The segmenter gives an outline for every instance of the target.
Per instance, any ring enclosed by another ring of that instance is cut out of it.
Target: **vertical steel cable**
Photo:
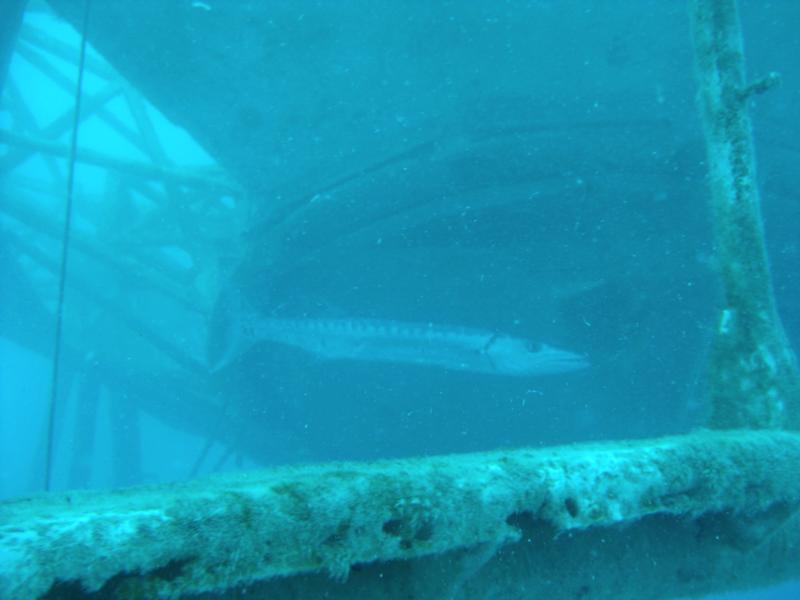
[[[77,83],[75,92],[74,109],[69,155],[67,188],[60,268],[53,357],[51,375],[48,418],[47,423],[44,487],[46,491],[50,491],[53,463],[54,437],[58,380],[61,355],[64,296],[73,207],[75,169],[78,133],[80,125],[80,113],[87,41],[86,36],[91,0],[85,0],[82,21]]]

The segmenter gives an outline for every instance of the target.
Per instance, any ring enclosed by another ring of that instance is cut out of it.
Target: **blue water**
[[[195,57],[142,44],[135,49],[152,60],[153,77],[122,54],[113,34],[94,31],[84,97],[107,91],[102,52],[142,94],[142,104],[118,94],[80,123],[79,146],[124,161],[153,162],[199,172],[220,164],[237,186],[223,190],[149,180],[78,162],[59,382],[56,391],[52,489],[165,482],[207,473],[285,463],[374,459],[682,433],[704,423],[703,365],[719,299],[706,198],[701,130],[695,105],[689,32],[683,3],[520,2],[421,5],[380,4],[368,15],[354,2],[300,14],[279,4],[268,37],[238,27],[218,53],[205,37]],[[0,498],[43,490],[57,283],[67,160],[32,153],[4,169],[0,225]],[[233,287],[264,315],[286,318],[366,318],[478,328],[566,348],[589,358],[586,370],[535,378],[512,378],[405,364],[324,360],[289,346],[257,343],[215,374],[206,370],[207,333],[217,295]],[[783,85],[752,102],[760,188],[776,297],[784,326],[795,348],[800,347],[800,180],[800,123],[795,112],[800,96],[800,7],[788,1],[741,3],[749,73],[781,72]],[[74,81],[75,65],[49,55],[49,74],[30,57],[38,33],[77,49],[79,36],[57,16],[39,8],[26,14],[22,45],[12,57],[0,128],[41,138],[39,129],[68,113],[75,98],[58,80]],[[206,18],[231,19],[233,3],[185,3],[187,29]],[[69,143],[69,126],[50,135],[63,148]],[[757,598],[795,598],[790,589]],[[153,131],[142,133],[142,114],[148,115]]]

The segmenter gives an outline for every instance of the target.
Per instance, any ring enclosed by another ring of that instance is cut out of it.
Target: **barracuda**
[[[368,319],[288,319],[267,317],[245,308],[216,321],[209,342],[209,363],[213,371],[222,367],[258,342],[271,342],[299,348],[317,357],[328,360],[347,360],[421,365],[451,370],[520,377],[563,373],[587,367],[589,362],[580,354],[496,332],[443,325]]]

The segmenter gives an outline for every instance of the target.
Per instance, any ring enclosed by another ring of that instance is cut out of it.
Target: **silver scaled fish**
[[[583,355],[525,339],[491,331],[435,324],[372,319],[347,319],[279,318],[264,316],[240,302],[229,298],[217,310],[210,329],[208,362],[212,371],[220,369],[257,343],[270,342],[299,348],[321,359],[409,364],[493,375],[525,377],[563,373],[585,368],[590,364]]]

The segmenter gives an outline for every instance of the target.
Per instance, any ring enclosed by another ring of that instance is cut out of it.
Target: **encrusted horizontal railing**
[[[380,586],[413,586],[419,597],[483,597],[467,593],[470,586],[500,585],[493,574],[508,567],[509,556],[527,555],[532,564],[546,557],[560,538],[587,531],[636,537],[637,528],[651,528],[655,518],[674,522],[679,529],[692,522],[697,537],[708,532],[703,560],[711,566],[721,550],[741,547],[743,552],[770,545],[769,535],[794,514],[800,502],[800,435],[783,432],[701,432],[690,435],[635,442],[620,442],[408,459],[361,464],[349,463],[286,468],[212,478],[187,483],[105,492],[65,493],[4,502],[0,507],[0,597],[34,598],[54,589],[104,590],[118,597],[152,598],[226,589],[272,578],[273,585],[286,585],[287,578],[309,576],[321,586],[345,591],[372,570],[425,557],[456,561],[438,577],[450,591],[427,589],[418,567],[414,578],[376,581],[376,589],[349,590],[349,597],[381,598]],[[682,583],[669,562],[680,563],[694,550],[683,541],[661,557],[659,581],[646,584],[636,579],[633,589],[669,583],[670,593],[689,593],[703,576]],[[626,581],[621,571],[635,567],[604,556],[603,544],[595,544],[597,571],[617,570],[617,597],[624,597]],[[723,587],[746,585],[746,572],[733,559],[726,573],[715,572]],[[581,584],[586,566],[565,560],[558,572],[564,581]],[[797,526],[790,546],[784,548],[784,561],[797,556]],[[662,554],[671,546],[650,533],[650,541]],[[772,548],[771,564],[780,564],[779,552]],[[588,590],[580,598],[600,597]],[[541,586],[545,577],[527,583]]]

